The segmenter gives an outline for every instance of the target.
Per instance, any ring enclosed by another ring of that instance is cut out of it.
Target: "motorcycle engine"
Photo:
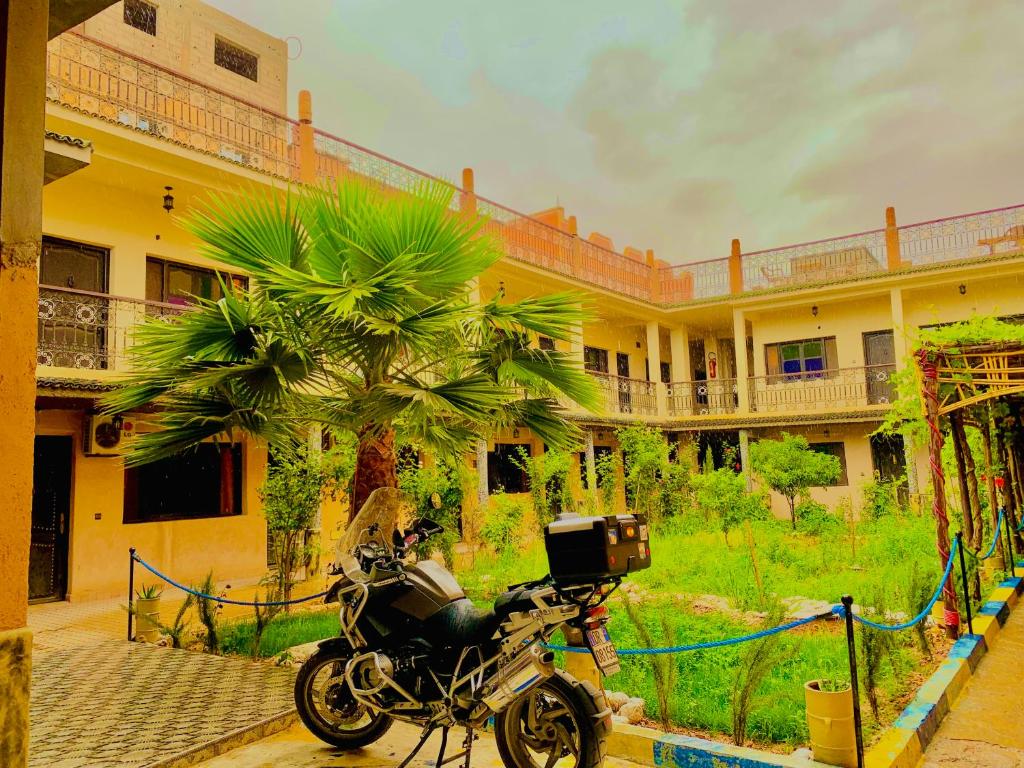
[[[385,653],[379,652],[358,657],[352,670],[352,677],[358,693],[374,702],[377,708],[386,711],[397,709],[409,710],[444,696],[429,671],[431,657],[429,644],[421,641],[415,641]]]

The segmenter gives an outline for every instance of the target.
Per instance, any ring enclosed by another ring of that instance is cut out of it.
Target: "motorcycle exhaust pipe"
[[[499,670],[489,682],[489,690],[480,699],[495,713],[502,711],[515,700],[534,687],[552,676],[555,672],[554,653],[538,646],[534,646]]]

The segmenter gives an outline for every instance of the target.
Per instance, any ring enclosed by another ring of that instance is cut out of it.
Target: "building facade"
[[[216,264],[205,259],[174,218],[205,193],[247,186],[276,189],[353,174],[399,190],[410,189],[428,175],[313,126],[310,95],[302,93],[296,120],[286,116],[287,45],[195,0],[159,3],[125,0],[50,42],[47,67],[47,123],[56,169],[44,192],[44,236],[40,273],[31,599],[81,599],[121,594],[129,545],[158,567],[187,580],[210,571],[235,583],[260,577],[266,569],[265,528],[256,491],[265,474],[266,448],[251,441],[147,468],[124,469],[115,442],[134,427],[131,413],[115,419],[98,417],[94,400],[127,365],[124,351],[142,317],[186,312],[189,295],[217,296]],[[836,486],[813,491],[818,500],[836,504],[844,495],[859,507],[861,485],[876,474],[895,477],[911,467],[911,491],[924,485],[924,467],[900,441],[872,437],[894,395],[888,378],[905,359],[914,328],[984,314],[1024,314],[1024,205],[903,226],[880,204],[878,228],[852,235],[746,254],[736,240],[728,257],[673,267],[646,250],[621,248],[599,232],[582,236],[575,218],[558,208],[527,215],[480,196],[467,168],[456,191],[462,214],[483,216],[506,254],[480,281],[481,298],[502,294],[512,299],[569,289],[581,292],[594,314],[566,348],[595,379],[604,395],[601,413],[574,412],[595,452],[615,449],[614,428],[640,422],[660,428],[674,441],[695,441],[701,456],[720,463],[728,448],[785,431],[806,435],[811,443],[840,457],[845,471]],[[475,457],[482,496],[491,487],[519,490],[507,457],[517,444],[544,450],[526,429],[492,435]],[[244,286],[246,275],[228,276]]]

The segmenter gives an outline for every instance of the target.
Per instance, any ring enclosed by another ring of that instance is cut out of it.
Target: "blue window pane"
[[[785,360],[783,363],[783,374],[796,374],[801,372],[801,365],[799,360]]]

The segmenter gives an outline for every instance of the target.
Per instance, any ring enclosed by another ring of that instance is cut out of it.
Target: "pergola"
[[[947,426],[953,446],[963,519],[962,528],[964,545],[978,552],[984,537],[978,466],[967,441],[965,425],[972,425],[981,432],[984,464],[980,478],[986,485],[992,531],[997,527],[999,501],[1004,505],[1011,557],[1022,550],[1021,536],[1017,530],[1020,510],[1024,509],[1021,480],[1024,454],[1024,431],[1021,419],[1024,412],[1024,341],[926,345],[916,353],[925,419],[929,433],[929,461],[934,494],[933,509],[936,525],[938,551],[944,567],[950,554],[945,477],[942,464],[942,451],[945,438],[943,426]],[[951,574],[943,588],[947,632],[955,637],[959,622],[957,597]]]

